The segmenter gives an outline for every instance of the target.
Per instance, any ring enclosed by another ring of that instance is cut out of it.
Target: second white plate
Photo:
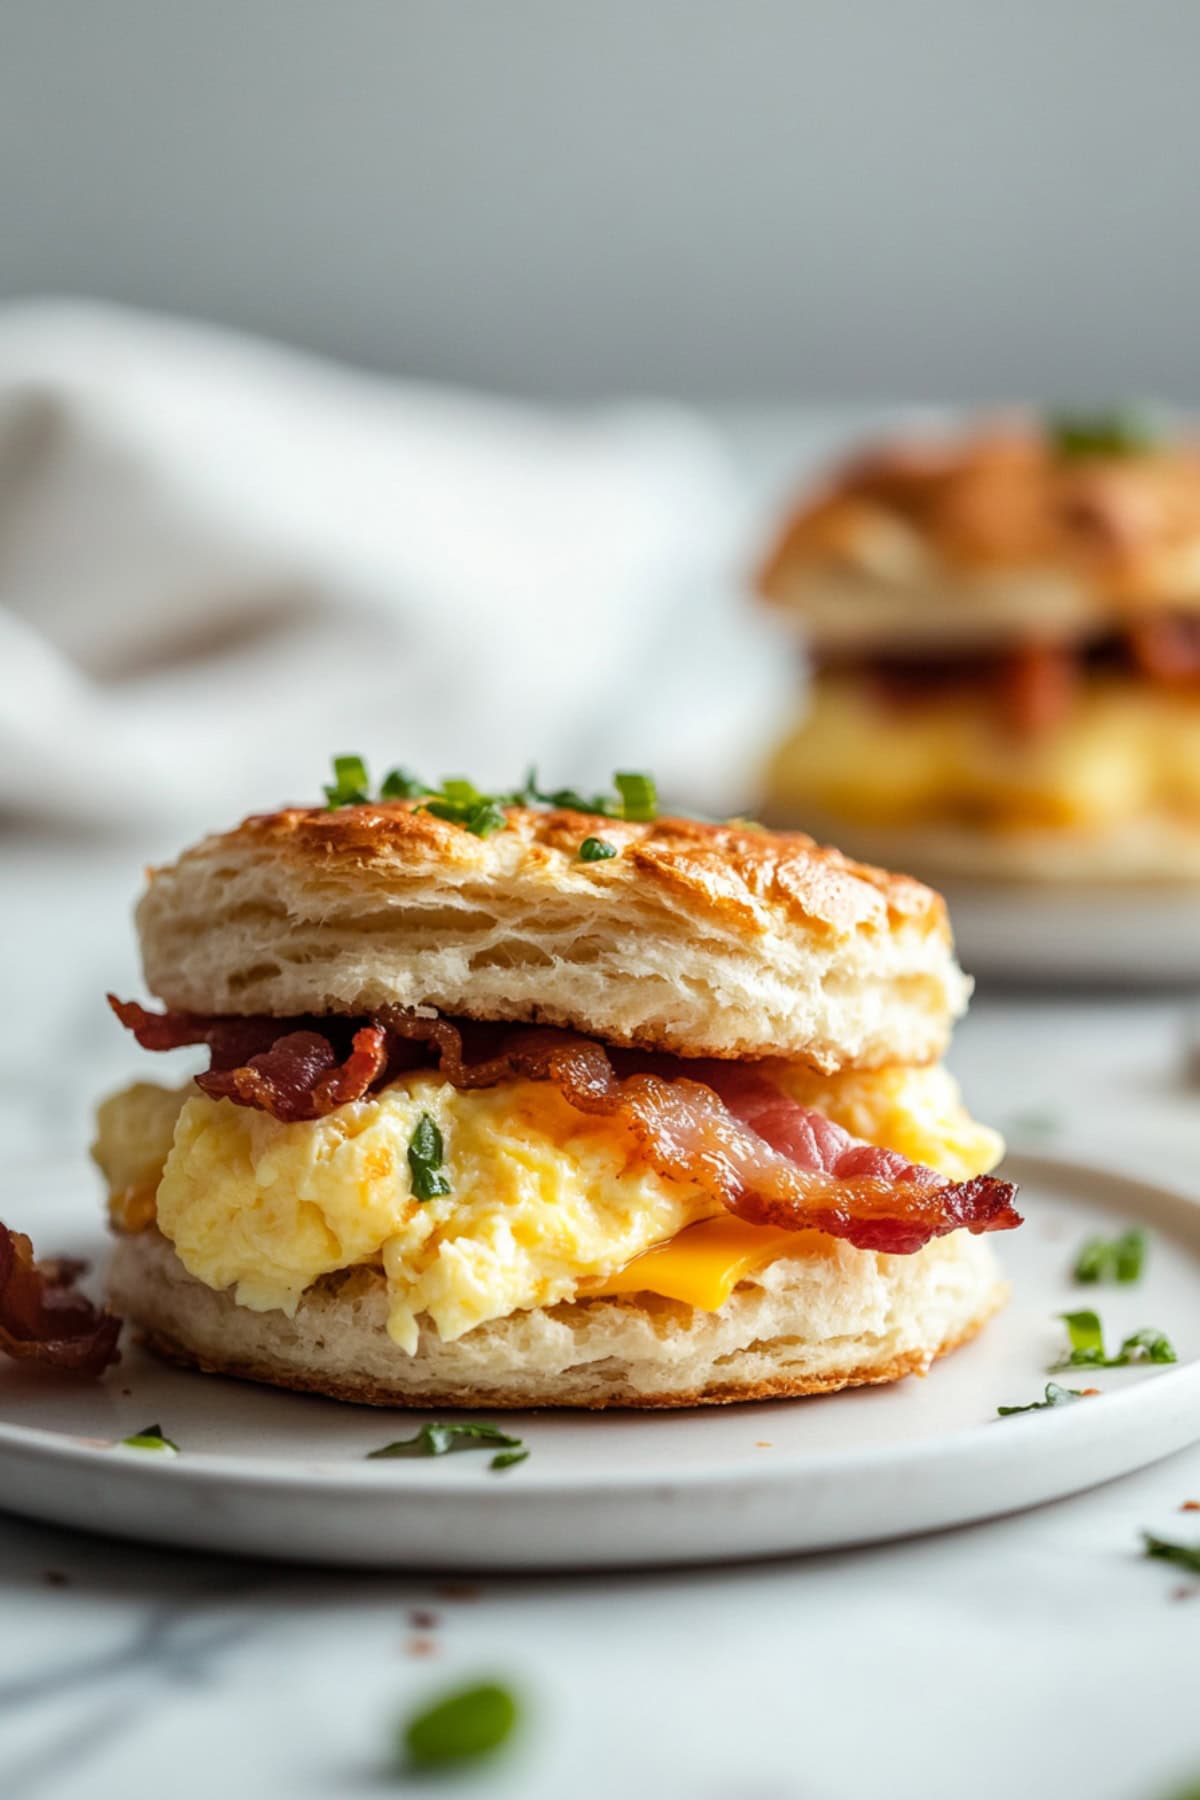
[[[367,1451],[413,1430],[421,1417],[340,1405],[170,1370],[132,1348],[101,1385],[61,1383],[9,1364],[0,1371],[0,1500],[9,1509],[42,1519],[160,1543],[313,1562],[446,1569],[589,1568],[718,1560],[824,1549],[955,1525],[1063,1496],[1143,1465],[1200,1438],[1200,1206],[1178,1194],[1117,1176],[1040,1159],[1014,1158],[1008,1169],[1021,1182],[1026,1228],[998,1242],[1015,1291],[1011,1305],[976,1342],[936,1366],[928,1378],[817,1399],[669,1414],[531,1414],[497,1419],[530,1447],[530,1460],[499,1474],[477,1453],[417,1461],[365,1462]],[[1039,1398],[1065,1333],[1053,1315],[1086,1304],[1099,1309],[1111,1342],[1146,1324],[1163,1329],[1177,1345],[1179,1365],[1059,1375],[1064,1385],[1102,1387],[1101,1399],[1001,1420],[995,1407]],[[1069,1278],[1073,1254],[1083,1236],[1137,1222],[1154,1234],[1146,1275],[1136,1287],[1079,1288]],[[32,1227],[45,1250],[99,1251],[102,1243],[86,1181],[64,1202],[60,1171],[10,1221]],[[182,1446],[176,1459],[117,1448],[116,1441],[154,1422]]]
[[[978,885],[946,881],[939,884],[949,904],[960,961],[974,974],[1014,981],[1116,985],[1200,984],[1200,898],[1194,890],[1146,887],[1077,889],[1044,884],[1036,889],[1013,884]]]

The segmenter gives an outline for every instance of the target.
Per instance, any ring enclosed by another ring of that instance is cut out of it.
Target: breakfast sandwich
[[[674,1406],[815,1393],[917,1373],[979,1330],[1006,1293],[985,1234],[1019,1225],[1012,1185],[992,1175],[1002,1143],[967,1115],[939,1058],[967,997],[940,897],[915,881],[858,864],[802,835],[659,815],[648,777],[618,775],[616,795],[482,795],[465,781],[434,789],[397,770],[373,802],[358,759],[341,759],[328,804],[253,817],[151,872],[137,914],[146,983],[163,1010],[113,998],[113,1011],[148,1052],[200,1047],[208,1066],[181,1085],[137,1084],[102,1103],[96,1147],[116,1236],[110,1299],[163,1357],[197,1368],[373,1404],[514,1407]]]
[[[1002,424],[951,441],[898,441],[858,457],[797,509],[762,568],[759,585],[768,603],[803,626],[814,670],[803,719],[775,755],[767,777],[766,817],[831,832],[859,854],[903,858],[922,873],[1023,879],[1193,881],[1200,878],[1200,443],[1162,436],[1134,418],[1120,417]]]

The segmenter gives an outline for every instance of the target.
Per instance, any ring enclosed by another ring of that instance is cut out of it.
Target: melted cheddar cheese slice
[[[685,1228],[669,1242],[648,1251],[596,1287],[589,1286],[579,1297],[598,1298],[650,1293],[710,1311],[719,1310],[741,1280],[781,1256],[819,1254],[829,1243],[818,1233],[793,1231],[754,1225],[725,1214]]]

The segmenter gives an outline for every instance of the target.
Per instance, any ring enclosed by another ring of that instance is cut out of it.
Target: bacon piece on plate
[[[96,1376],[118,1359],[117,1341],[122,1320],[98,1308],[72,1286],[82,1266],[70,1258],[36,1263],[29,1238],[0,1224],[0,1351],[13,1358],[33,1360],[64,1371]]]

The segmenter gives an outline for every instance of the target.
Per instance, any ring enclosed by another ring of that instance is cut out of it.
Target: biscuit
[[[1015,641],[1066,642],[1083,639],[1160,609],[1200,612],[1200,448],[1187,440],[1157,441],[1133,454],[1063,456],[1049,433],[1027,424],[1002,424],[942,442],[904,436],[857,457],[793,510],[763,562],[757,582],[762,596],[803,621],[809,640],[821,654],[936,647],[966,650]]]
[[[923,1374],[936,1358],[973,1337],[1008,1296],[992,1250],[984,1240],[956,1231],[910,1256],[887,1256],[836,1243],[832,1256],[780,1258],[740,1284],[722,1308],[712,1314],[652,1296],[570,1302],[489,1322],[448,1343],[426,1328],[414,1356],[401,1351],[386,1335],[387,1297],[383,1274],[364,1267],[325,1277],[304,1294],[292,1318],[279,1311],[254,1312],[189,1276],[166,1240],[154,1230],[118,1239],[108,1278],[111,1304],[140,1328],[150,1348],[170,1360],[211,1372],[378,1406],[481,1408],[666,1408],[803,1396]]]
[[[914,880],[857,863],[801,834],[668,818],[637,824],[574,812],[508,807],[506,828],[482,839],[407,802],[330,809],[295,808],[250,818],[232,832],[208,838],[169,866],[152,871],[137,917],[147,984],[170,1008],[206,1014],[364,1013],[389,1003],[473,1018],[553,1023],[624,1044],[723,1058],[787,1057],[823,1070],[936,1061],[970,990],[955,958],[941,897]],[[617,853],[604,861],[584,862],[578,852],[588,836],[602,837]]]

